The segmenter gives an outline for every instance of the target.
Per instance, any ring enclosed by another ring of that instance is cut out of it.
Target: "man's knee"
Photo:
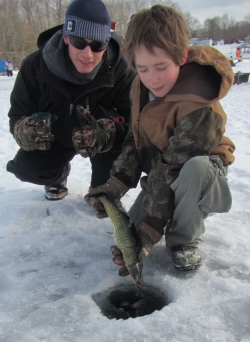
[[[25,182],[25,181],[29,182],[30,180],[29,174],[31,170],[30,169],[28,166],[28,165],[24,168],[22,165],[22,163],[18,163],[15,159],[9,161],[6,166],[6,170],[11,173],[15,175],[20,180]]]

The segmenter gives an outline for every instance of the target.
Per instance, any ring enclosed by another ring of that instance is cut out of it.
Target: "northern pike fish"
[[[130,274],[138,289],[141,289],[143,285],[143,278],[142,274],[143,264],[139,259],[139,248],[138,244],[136,240],[136,229],[130,221],[129,217],[126,213],[119,209],[117,205],[106,197],[102,195],[97,197],[103,205],[114,226],[114,233],[115,239],[117,246],[123,254],[123,259],[128,270]]]

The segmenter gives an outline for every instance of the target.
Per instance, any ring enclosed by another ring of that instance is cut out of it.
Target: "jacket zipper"
[[[69,111],[69,115],[72,115],[73,107],[73,103],[71,103],[70,106]]]

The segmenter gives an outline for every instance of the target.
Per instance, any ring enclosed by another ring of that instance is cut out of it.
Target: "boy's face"
[[[144,45],[140,45],[135,54],[135,64],[140,78],[143,84],[157,97],[163,97],[171,90],[175,83],[179,75],[180,65],[176,64],[167,54],[163,49],[154,46],[154,54],[147,50]]]
[[[92,52],[92,51],[88,45],[84,50],[80,50],[74,47],[70,42],[68,37],[63,35],[64,43],[69,46],[68,47],[69,55],[72,62],[79,73],[90,73],[101,61],[104,53],[106,49],[100,52]],[[86,41],[90,43],[92,41],[86,39]]]

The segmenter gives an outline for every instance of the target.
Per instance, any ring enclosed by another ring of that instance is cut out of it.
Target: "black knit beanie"
[[[81,37],[86,39],[99,41],[102,42],[108,42],[111,36],[110,31],[110,24],[111,26],[110,16],[104,4],[101,0],[74,0],[69,6],[66,11],[64,27],[63,28],[63,34],[67,36],[71,35]]]

